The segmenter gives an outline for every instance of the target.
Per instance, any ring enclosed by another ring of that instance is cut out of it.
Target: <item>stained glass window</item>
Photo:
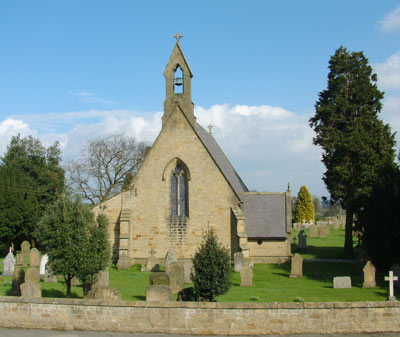
[[[188,189],[187,178],[185,173],[181,165],[177,165],[172,173],[171,178],[171,216],[188,216]]]

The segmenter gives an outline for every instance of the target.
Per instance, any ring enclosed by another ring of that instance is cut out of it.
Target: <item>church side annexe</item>
[[[109,220],[108,232],[114,260],[118,260],[118,268],[126,269],[136,263],[145,263],[152,250],[162,265],[168,249],[174,250],[178,259],[182,260],[191,259],[202,240],[204,232],[212,228],[224,246],[228,247],[232,257],[237,252],[243,252],[245,258],[255,262],[284,262],[290,258],[291,210],[291,196],[290,191],[275,193],[250,192],[218,145],[211,133],[206,131],[196,121],[191,95],[191,80],[193,75],[180,46],[179,34],[177,40],[164,72],[166,83],[166,96],[161,130],[134,178],[129,189],[96,206],[94,210],[105,214]]]

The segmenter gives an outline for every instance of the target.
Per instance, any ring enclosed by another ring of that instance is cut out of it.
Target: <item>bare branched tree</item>
[[[141,165],[148,147],[144,142],[137,142],[134,138],[130,138],[120,134],[116,134],[104,138],[100,138],[89,141],[83,149],[79,158],[68,162],[65,168],[67,175],[68,182],[73,192],[80,195],[94,205],[106,200],[115,194],[121,191],[122,187],[126,188]]]

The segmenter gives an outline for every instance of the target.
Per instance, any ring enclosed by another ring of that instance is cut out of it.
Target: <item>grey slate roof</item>
[[[242,207],[246,225],[246,233],[249,238],[287,238],[286,227],[286,202],[284,193],[246,193],[242,195],[243,207]]]
[[[196,124],[195,129],[200,139],[212,157],[234,191],[240,200],[241,196],[244,192],[248,192],[248,189],[235,170],[213,137],[203,128],[197,123]]]

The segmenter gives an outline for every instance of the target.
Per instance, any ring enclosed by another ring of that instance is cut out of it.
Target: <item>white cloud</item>
[[[22,120],[12,119],[13,118],[8,118],[0,122],[0,156],[6,151],[7,147],[10,142],[12,136],[15,136],[19,134],[23,137],[30,135],[35,135],[36,133],[30,129],[28,124],[23,122]]]
[[[110,106],[118,104],[118,103],[114,101],[101,98],[90,92],[82,91],[78,92],[69,92],[70,95],[75,96],[79,98],[79,101],[86,103],[99,103],[104,104],[108,106]]]
[[[378,80],[379,86],[383,89],[393,89],[400,88],[400,50],[385,60],[385,62],[381,63],[377,63],[373,65],[374,70],[378,73]]]
[[[387,32],[391,32],[396,30],[400,28],[400,6],[398,6],[392,11],[384,17],[384,19],[379,22],[380,28],[382,31]]]

